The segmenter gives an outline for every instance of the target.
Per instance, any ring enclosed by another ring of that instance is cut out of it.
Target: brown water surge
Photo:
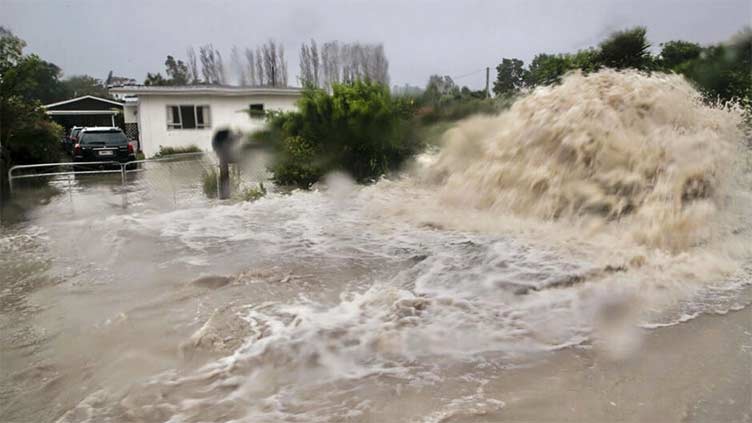
[[[493,117],[477,117],[461,123],[446,135],[444,148],[422,175],[438,187],[444,204],[489,211],[500,218],[508,213],[545,220],[618,222],[624,235],[643,245],[680,251],[706,241],[720,229],[730,199],[738,192],[739,161],[749,153],[742,154],[744,135],[741,129],[742,113],[733,105],[708,105],[688,82],[681,76],[605,70],[591,75],[570,74],[560,85],[538,89],[514,103],[510,110]]]

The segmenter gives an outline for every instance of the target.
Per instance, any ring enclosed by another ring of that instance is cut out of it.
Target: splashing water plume
[[[623,72],[607,70],[590,75],[570,74],[557,86],[540,88],[514,103],[510,110],[495,117],[478,117],[463,122],[446,135],[446,146],[424,174],[429,181],[440,186],[440,198],[449,205],[468,206],[502,215],[508,213],[548,220],[617,222],[635,241],[645,245],[680,251],[704,241],[713,235],[712,223],[719,219],[719,211],[734,188],[735,164],[743,138],[741,112],[733,106],[715,107],[704,103],[699,93],[681,76],[660,74],[651,76],[632,71]]]

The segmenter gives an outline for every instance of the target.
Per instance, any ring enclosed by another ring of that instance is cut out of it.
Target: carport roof
[[[90,95],[85,95],[87,96],[82,96],[71,99],[49,104],[42,106],[50,112],[52,111],[51,108],[56,108],[62,106],[69,105],[73,103],[85,100],[92,100],[105,103],[116,106],[123,107],[123,103]],[[106,111],[102,112],[106,114]]]

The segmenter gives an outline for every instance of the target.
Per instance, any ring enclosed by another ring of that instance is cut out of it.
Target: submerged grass
[[[201,148],[195,145],[191,145],[183,147],[179,147],[163,146],[160,145],[159,152],[155,154],[152,158],[162,158],[170,156],[179,154],[194,153],[200,153],[204,151]]]

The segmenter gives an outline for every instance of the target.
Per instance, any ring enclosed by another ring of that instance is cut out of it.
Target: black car
[[[127,137],[119,128],[113,127],[96,127],[92,128],[84,128],[78,133],[77,142],[74,146],[73,151],[73,162],[111,162],[115,161],[123,163],[136,159],[132,144],[129,143]],[[86,168],[99,167],[96,165],[83,165]]]

